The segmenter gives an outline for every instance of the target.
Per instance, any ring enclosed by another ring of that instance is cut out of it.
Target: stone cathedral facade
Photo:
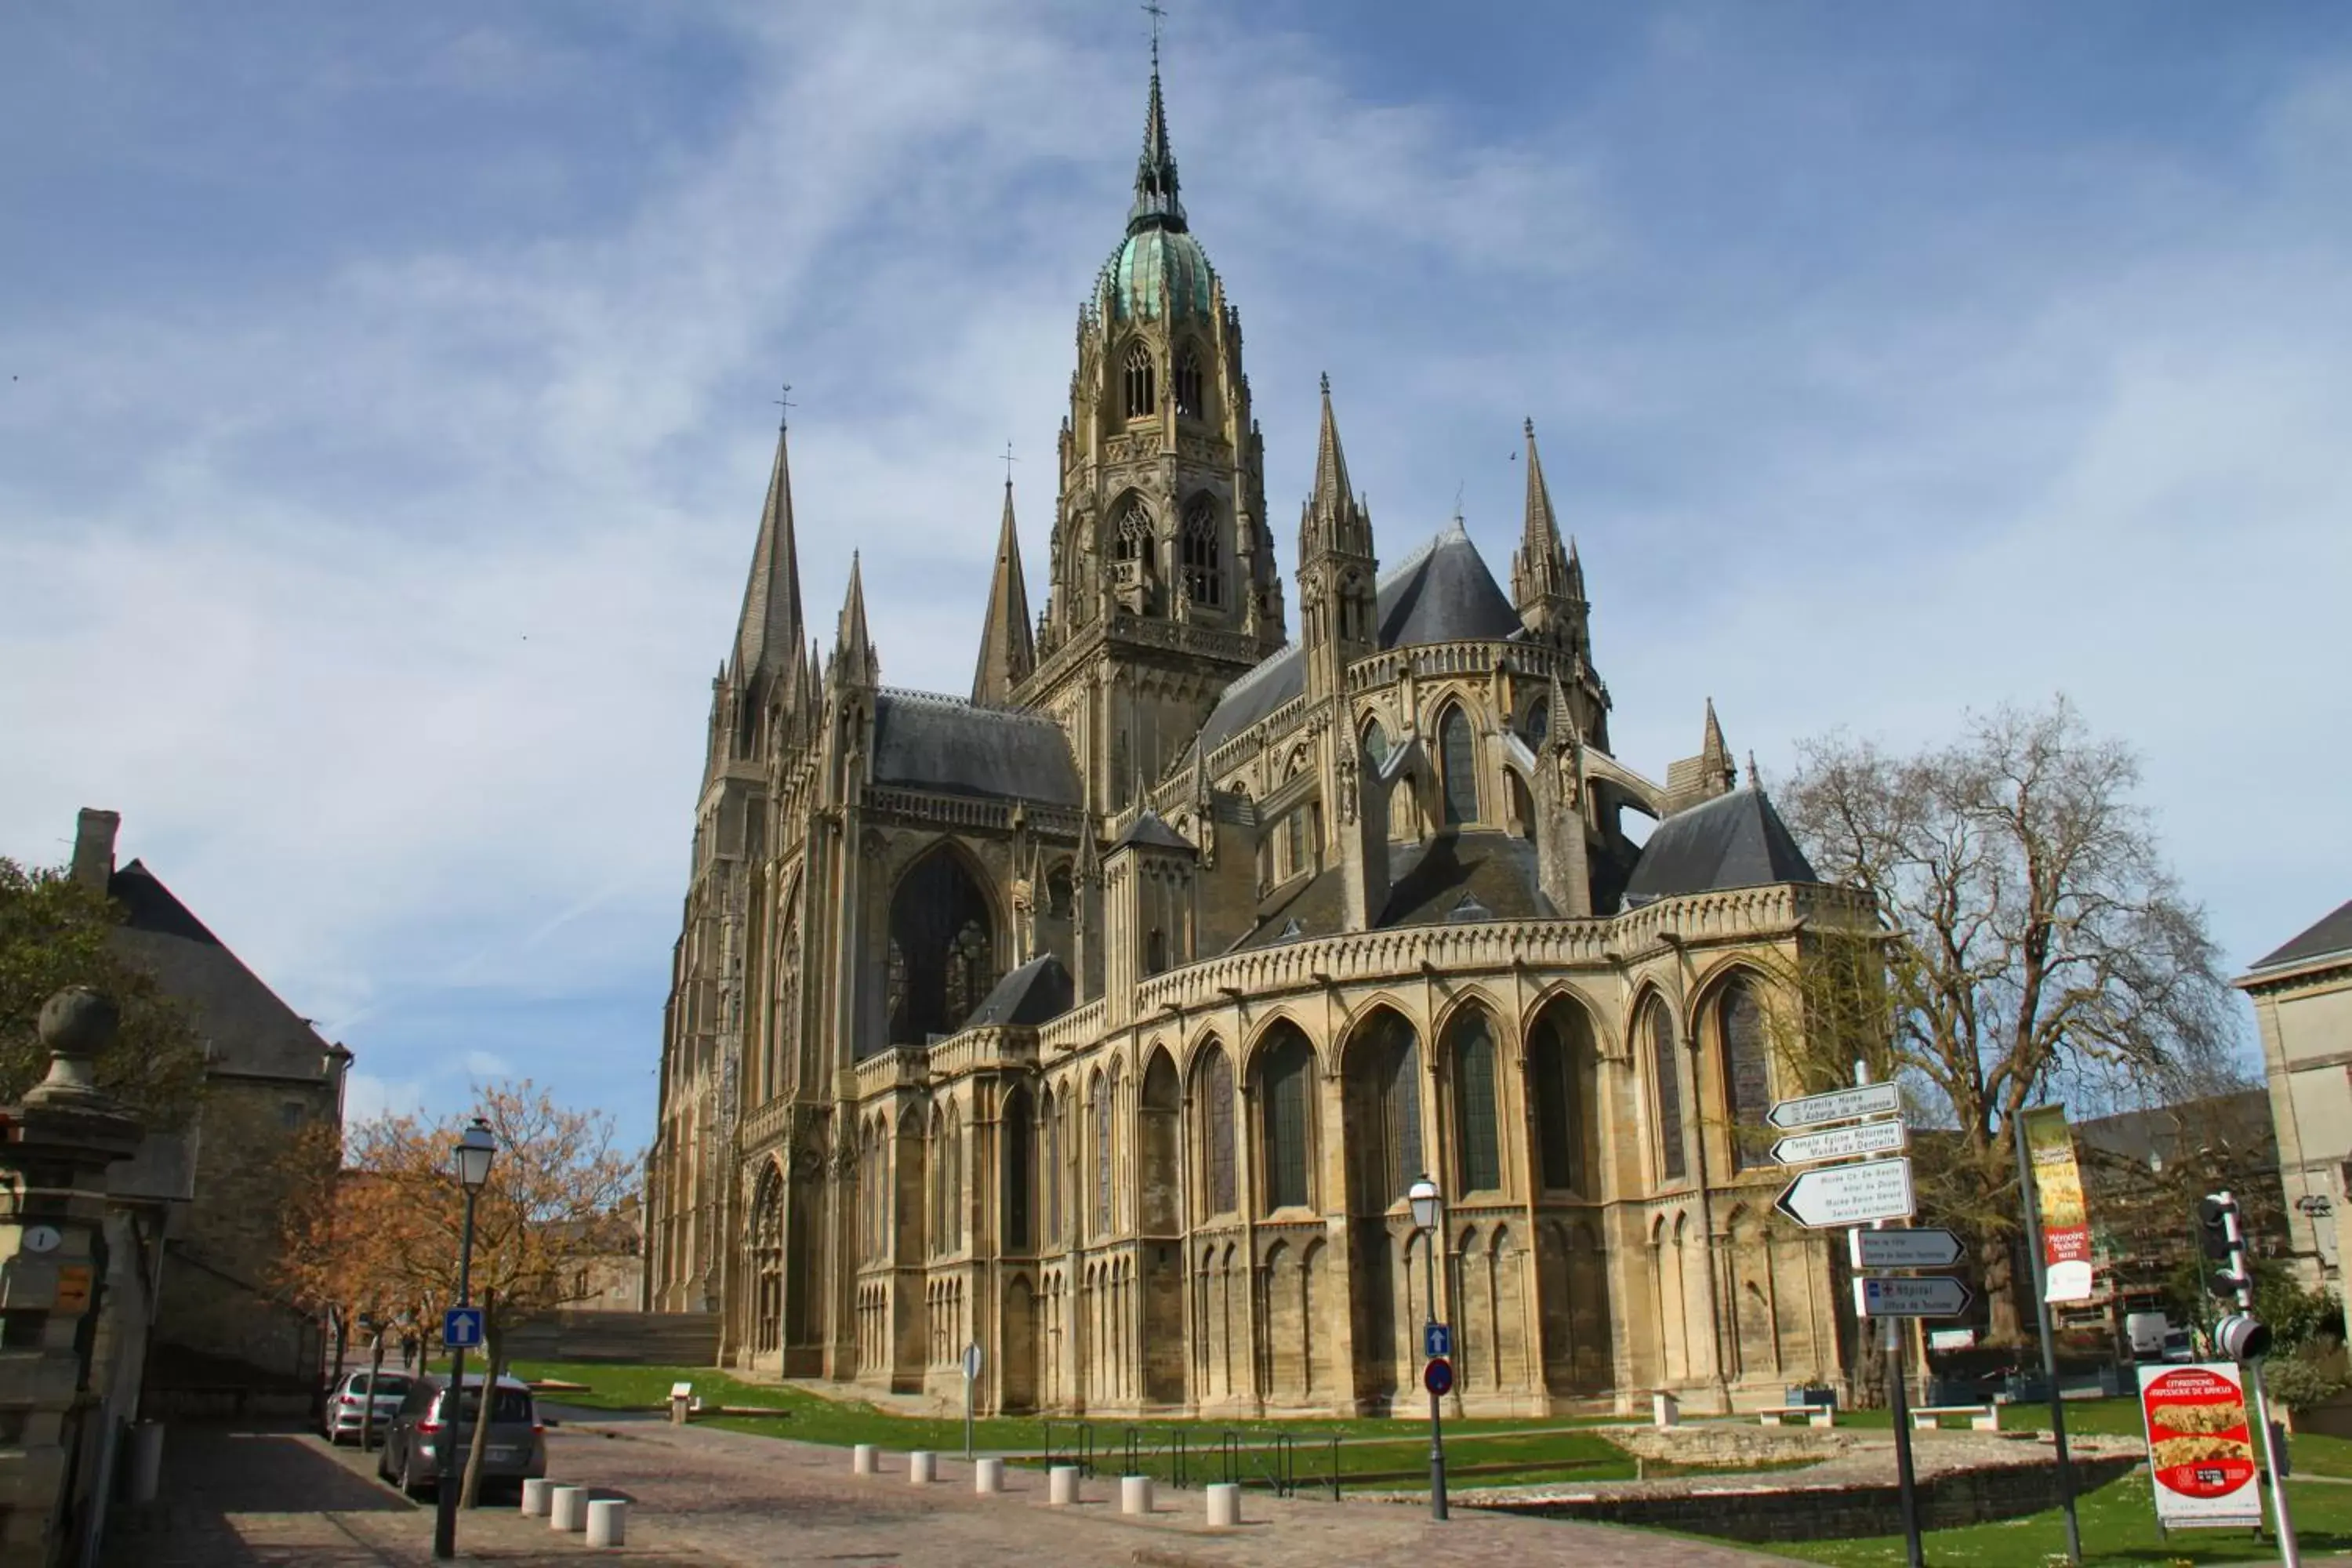
[[[1238,312],[1186,220],[1156,71],[1127,232],[1081,308],[1042,615],[1031,617],[1009,487],[970,696],[885,686],[855,564],[828,648],[803,622],[786,444],[781,434],[734,645],[718,677],[661,1058],[659,1128],[648,1167],[648,1305],[720,1313],[730,1365],[956,1396],[963,1346],[982,1347],[982,1409],[1246,1415],[1412,1410],[1431,1271],[1403,1194],[1424,1171],[1444,1190],[1434,1313],[1455,1328],[1459,1410],[1506,1415],[1631,1406],[1666,1388],[1706,1405],[1779,1401],[1790,1383],[1843,1383],[1853,1331],[1834,1240],[1786,1226],[1756,1128],[1787,1082],[1780,982],[1809,932],[1868,924],[1867,908],[1816,878],[1754,781],[1742,787],[1710,704],[1697,752],[1654,779],[1613,754],[1581,563],[1561,535],[1529,425],[1525,514],[1506,593],[1458,521],[1381,552],[1324,386],[1315,475],[1297,533],[1295,630],[1276,563]],[[1629,811],[1655,824],[1639,846],[1622,829]]]

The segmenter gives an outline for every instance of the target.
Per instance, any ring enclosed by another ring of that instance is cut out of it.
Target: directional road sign
[[[1832,1123],[1901,1114],[1901,1098],[1898,1087],[1891,1082],[1881,1082],[1775,1103],[1766,1115],[1770,1127],[1784,1131],[1797,1131]]]
[[[1424,1372],[1424,1386],[1432,1395],[1444,1395],[1452,1389],[1454,1383],[1454,1373],[1449,1360],[1441,1357],[1429,1360]]]
[[[1424,1353],[1426,1358],[1433,1360],[1451,1356],[1451,1336],[1449,1325],[1438,1323],[1424,1324]]]
[[[1900,1119],[1833,1127],[1817,1131],[1783,1137],[1776,1142],[1770,1153],[1778,1164],[1793,1165],[1897,1152],[1907,1146],[1907,1128]]]
[[[1959,1262],[1963,1250],[1960,1239],[1950,1230],[1938,1228],[1892,1228],[1876,1230],[1855,1230],[1850,1238],[1852,1258],[1854,1268],[1934,1268],[1948,1267]]]
[[[1853,1279],[1857,1313],[1868,1318],[1952,1318],[1965,1315],[1973,1302],[1973,1294],[1960,1279],[1948,1276],[1866,1277]]]
[[[1909,1160],[1906,1157],[1853,1164],[1817,1168],[1801,1173],[1780,1194],[1774,1206],[1810,1229],[1864,1225],[1881,1220],[1908,1218],[1915,1211]]]
[[[483,1310],[476,1307],[456,1307],[445,1310],[442,1338],[444,1345],[452,1348],[478,1348],[483,1342]]]

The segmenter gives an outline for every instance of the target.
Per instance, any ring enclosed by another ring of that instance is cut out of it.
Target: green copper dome
[[[1198,242],[1187,232],[1149,226],[1129,236],[1103,268],[1099,285],[1103,312],[1110,320],[1160,320],[1164,303],[1169,318],[1206,317],[1212,312],[1213,268]]]

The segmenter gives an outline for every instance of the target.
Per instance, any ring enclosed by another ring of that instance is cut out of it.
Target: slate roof
[[[1192,852],[1194,847],[1155,813],[1147,809],[1139,813],[1136,818],[1114,841],[1113,849],[1131,844]]]
[[[1644,844],[1624,892],[1624,903],[1631,908],[1672,896],[1787,882],[1817,882],[1821,879],[1761,790],[1751,787],[1735,790],[1664,819]]]
[[[125,957],[152,973],[162,989],[187,1008],[196,1032],[215,1052],[213,1071],[316,1079],[322,1078],[329,1043],[236,957],[147,867],[136,859],[111,873],[108,894],[124,907],[127,916],[113,938]]]
[[[1457,520],[1382,575],[1376,589],[1377,645],[1382,649],[1447,641],[1510,639],[1524,634],[1523,623]],[[1210,751],[1298,695],[1304,689],[1304,651],[1295,643],[1277,651],[1228,687],[1203,724],[1198,743]]]
[[[2287,942],[2255,962],[2252,970],[2258,972],[2342,954],[2352,954],[2352,901],[2347,901]]]
[[[1441,835],[1422,843],[1391,844],[1391,893],[1377,922],[1379,929],[1461,921],[1551,918],[1556,911],[1539,889],[1535,847],[1527,840],[1494,830],[1470,830]],[[1234,950],[1276,946],[1288,941],[1321,938],[1340,933],[1343,890],[1340,868],[1335,865],[1309,878],[1286,885],[1262,904],[1253,931],[1234,944]]]
[[[1043,1024],[1070,1009],[1076,992],[1071,973],[1057,957],[1048,952],[1009,972],[965,1020],[963,1026],[1032,1026]]]
[[[886,689],[877,696],[874,775],[878,783],[948,793],[1032,800],[1073,807],[1083,804],[1083,789],[1063,731],[1050,718],[1038,714],[976,707],[962,699]]]

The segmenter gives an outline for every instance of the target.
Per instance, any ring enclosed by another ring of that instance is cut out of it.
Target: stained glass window
[[[1200,1090],[1204,1100],[1207,1150],[1207,1184],[1210,1215],[1223,1215],[1237,1210],[1234,1080],[1230,1061],[1222,1048],[1213,1046],[1209,1050]]]
[[[1026,1091],[1017,1088],[1007,1097],[1004,1108],[1005,1239],[1008,1249],[1025,1252],[1032,1245],[1031,1225],[1034,1135],[1031,1105]]]
[[[1268,1209],[1307,1205],[1309,1201],[1308,1166],[1312,1054],[1304,1037],[1291,1031],[1267,1051],[1263,1067],[1265,1163],[1267,1175],[1266,1201]]]
[[[1685,1175],[1685,1156],[1684,1145],[1682,1092],[1673,1023],[1663,1003],[1652,1002],[1649,1019],[1657,1111],[1657,1128],[1662,1173],[1668,1180],[1680,1180]]]
[[[1445,824],[1452,826],[1475,822],[1478,818],[1478,796],[1474,743],[1469,722],[1461,707],[1450,707],[1440,724],[1440,739],[1444,770],[1443,795]]]
[[[1734,979],[1727,987],[1717,1010],[1732,1129],[1732,1162],[1735,1172],[1759,1164],[1763,1150],[1757,1130],[1763,1129],[1771,1100],[1769,1044],[1763,1012],[1748,983]]]
[[[1497,1191],[1501,1186],[1494,1042],[1488,1021],[1483,1013],[1475,1011],[1463,1015],[1454,1026],[1454,1108],[1462,1185],[1465,1192]]]
[[[1097,1238],[1108,1235],[1112,1227],[1113,1167],[1113,1087],[1109,1081],[1097,1079],[1095,1110],[1095,1165],[1096,1186],[1094,1230]]]

